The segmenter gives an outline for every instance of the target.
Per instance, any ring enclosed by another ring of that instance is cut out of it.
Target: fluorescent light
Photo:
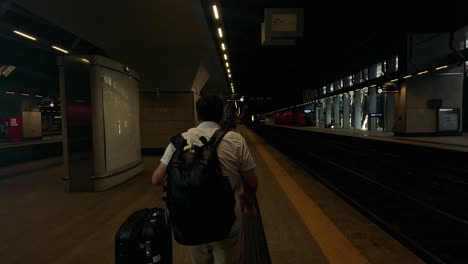
[[[448,67],[446,64],[445,66],[441,66],[436,68],[436,70],[445,69],[443,68],[448,68]]]
[[[224,59],[227,60],[228,60],[228,58],[226,54],[224,54]]]
[[[35,97],[40,98],[44,97],[40,95],[35,95]]]
[[[213,5],[213,10],[215,18],[215,19],[219,19],[219,14],[217,8],[217,6],[215,5]]]
[[[21,95],[26,96],[30,96],[30,94],[22,93],[21,94]]]
[[[407,79],[412,77],[412,75],[406,75],[408,76],[404,76],[403,79]]]
[[[225,44],[223,43],[221,43],[221,47],[224,52],[225,49]]]
[[[63,49],[56,46],[53,46],[51,47],[66,54],[70,53],[68,51]]]
[[[15,94],[15,92],[7,91],[4,93],[9,94]]]
[[[233,102],[235,103],[235,107],[238,108],[237,102]]]
[[[391,82],[395,82],[399,80],[398,79],[395,79],[391,80]]]
[[[230,74],[227,75],[229,76],[227,77],[232,78],[232,75]]]
[[[34,37],[19,31],[14,30],[16,31],[13,31],[14,33],[21,36],[29,39],[34,41],[38,40]]]
[[[80,60],[86,63],[90,63],[90,61],[85,58],[83,58]]]
[[[229,68],[229,63],[228,62],[225,63],[227,68],[228,66]]]
[[[218,28],[218,33],[220,38],[224,37],[223,36],[222,29],[220,28]]]
[[[426,71],[420,72],[416,75],[420,75],[428,73],[427,69]]]
[[[376,87],[375,83],[374,85],[369,86],[371,87]],[[368,87],[363,87],[366,88]]]
[[[227,69],[227,72],[230,73],[230,69]]]

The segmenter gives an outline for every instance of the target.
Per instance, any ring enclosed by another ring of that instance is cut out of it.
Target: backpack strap
[[[171,138],[171,142],[176,149],[179,150],[183,150],[186,144],[187,146],[187,141],[185,140],[181,134],[179,134]]]
[[[226,134],[231,130],[227,129],[224,129],[220,128],[214,133],[210,139],[209,144],[210,144],[215,148],[217,148],[218,145]]]

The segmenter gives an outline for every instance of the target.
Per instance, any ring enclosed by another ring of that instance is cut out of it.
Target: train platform
[[[324,128],[308,126],[291,126],[285,125],[267,124],[267,125],[279,127],[283,127],[320,133],[324,133],[370,139],[390,142],[404,144],[435,148],[447,150],[451,150],[464,152],[468,152],[468,133],[464,133],[460,136],[411,136],[409,137],[395,136],[393,132],[374,131],[336,128]]]
[[[64,193],[62,178],[64,169],[61,165],[9,177],[0,181],[0,225],[4,228],[0,239],[0,263],[49,263],[114,263],[114,237],[119,226],[133,211],[145,207],[159,207],[163,206],[161,189],[153,187],[151,183],[151,174],[160,157],[156,156],[144,156],[145,171],[133,179],[105,192],[87,193]],[[257,199],[262,222],[263,232],[255,232],[264,235],[269,256],[266,261],[276,263],[424,263],[422,260],[324,186],[296,163],[267,143],[250,129],[243,127],[241,132],[246,139],[257,165],[256,172],[259,179],[259,188]],[[174,264],[190,263],[188,251],[174,242]],[[251,236],[246,235],[246,252],[251,252],[253,247],[261,248],[253,241]],[[246,263],[262,263],[252,259],[252,255],[247,255]],[[246,221],[246,232],[250,222]]]

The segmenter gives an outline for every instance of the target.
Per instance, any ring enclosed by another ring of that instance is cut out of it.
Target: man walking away
[[[224,239],[207,243],[188,246],[194,264],[243,264],[243,240],[241,199],[247,204],[257,190],[257,178],[254,171],[255,164],[245,140],[239,133],[230,131],[223,135],[216,148],[222,175],[228,179],[235,199],[234,213],[235,219],[230,230]],[[217,96],[206,96],[199,99],[196,104],[197,113],[200,124],[196,127],[192,128],[181,134],[184,140],[184,147],[176,146],[172,143],[168,145],[158,167],[154,172],[152,176],[152,184],[159,186],[163,184],[167,171],[171,169],[170,163],[174,160],[173,154],[177,151],[187,151],[191,149],[196,150],[207,144],[214,135],[218,136],[223,113],[223,101]],[[171,209],[168,203],[169,213],[172,214]],[[187,222],[192,219],[186,219]],[[167,177],[171,177],[170,173]],[[173,211],[177,211],[176,207]]]

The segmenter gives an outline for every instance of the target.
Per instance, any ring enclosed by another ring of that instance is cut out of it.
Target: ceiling
[[[218,57],[200,2],[195,0],[159,1],[144,0],[140,1],[116,0],[86,0],[74,1],[52,0],[13,0],[18,4],[35,14],[57,25],[102,49],[112,58],[137,70],[143,78],[141,88],[146,91],[186,91],[193,90],[203,93],[224,94],[229,92],[228,84]]]
[[[467,5],[460,1],[456,5],[438,1],[405,1],[369,2],[331,1],[318,3],[308,0],[179,0],[167,1],[142,0],[137,2],[125,0],[86,0],[74,1],[52,0],[13,0],[18,4],[102,49],[111,57],[136,69],[143,77],[142,90],[176,91],[199,90],[204,86],[202,93],[222,94],[229,91],[225,70],[221,57],[210,5],[215,2],[220,6],[235,87],[237,93],[246,97],[250,112],[261,113],[300,103],[303,89],[317,88],[346,75],[361,69],[366,65],[398,54],[403,37],[408,33],[428,33],[445,32],[468,25]],[[266,7],[304,8],[304,36],[300,38],[295,46],[261,46],[260,26]]]
[[[232,67],[233,76],[236,89],[239,94],[255,99],[250,101],[249,108],[253,114],[266,112],[299,103],[302,98],[302,89],[317,88],[346,75],[362,69],[365,64],[391,57],[399,53],[400,44],[406,33],[424,32],[431,33],[452,30],[468,24],[468,16],[467,9],[460,6],[461,1],[456,5],[441,4],[441,2],[419,1],[356,2],[342,1],[315,2],[304,0],[222,0],[221,5]],[[299,39],[296,46],[261,46],[260,24],[263,20],[265,7],[304,8],[304,36]],[[258,100],[258,97],[273,97],[272,101]]]

